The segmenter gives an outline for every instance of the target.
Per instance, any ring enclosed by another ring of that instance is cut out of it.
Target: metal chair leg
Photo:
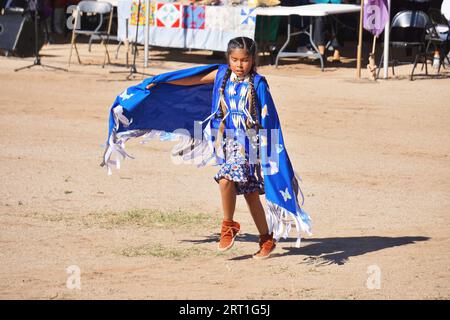
[[[119,50],[121,45],[122,45],[122,41],[120,40],[117,47],[115,57],[115,59],[118,59]]]
[[[74,44],[75,51],[77,56],[78,62],[80,64],[82,64],[78,50],[76,45],[76,41]]]
[[[108,64],[111,64],[110,58],[107,46],[108,42],[108,38],[104,43],[105,49],[105,55],[103,65],[102,67],[106,66],[105,65],[105,61],[107,57]]]
[[[72,34],[71,45],[69,54],[68,67],[70,67],[71,60],[73,48],[74,45],[75,35],[73,31]]]
[[[72,52],[73,47],[75,47],[79,63],[81,63],[76,45],[76,36],[75,30],[78,23],[79,13],[76,9],[73,13],[74,14],[75,14],[74,24],[74,28],[72,30],[71,46],[69,56],[68,67],[70,67]]]
[[[93,35],[91,35],[89,39],[88,46],[88,52],[91,52],[91,47],[93,39]]]
[[[410,76],[410,80],[413,81],[413,77],[414,71],[418,62],[418,60],[419,54],[416,54],[414,63],[412,71]]]
[[[427,53],[425,52],[423,57],[425,61],[425,73],[428,77],[428,70],[427,57]]]
[[[395,75],[395,64],[396,60],[394,58],[393,54],[393,50],[391,51],[392,61],[392,71],[394,77]]]
[[[379,77],[380,71],[383,66],[384,62],[384,53],[383,51],[381,58],[378,68],[377,73],[377,79],[379,79]]]
[[[423,63],[422,64],[421,71],[423,71],[424,67],[427,63],[428,59],[427,61],[427,53],[429,49],[429,47],[431,43],[431,41],[428,41],[425,51],[425,59]]]

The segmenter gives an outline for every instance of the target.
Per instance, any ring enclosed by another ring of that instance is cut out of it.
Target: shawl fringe
[[[114,117],[114,127],[109,137],[107,146],[103,156],[103,161],[100,166],[106,166],[108,171],[108,175],[112,175],[112,167],[120,168],[120,163],[127,158],[135,158],[125,151],[125,144],[129,139],[134,138],[143,137],[142,144],[147,143],[152,140],[167,141],[181,141],[172,150],[171,155],[172,159],[175,164],[197,164],[198,167],[202,167],[208,164],[214,164],[216,159],[213,152],[212,146],[208,139],[197,139],[193,138],[189,135],[175,132],[168,132],[160,130],[130,130],[117,133],[120,124],[127,127],[132,123],[132,119],[129,120],[123,113],[123,107],[119,105],[113,109]]]
[[[299,206],[297,206],[297,214],[291,212],[272,202],[268,200],[266,202],[267,204],[266,217],[269,229],[269,233],[273,233],[274,239],[278,241],[281,238],[286,239],[294,224],[297,234],[297,238],[295,247],[300,248],[301,240],[301,232],[306,233],[308,236],[312,235],[311,230],[311,220],[308,214]]]

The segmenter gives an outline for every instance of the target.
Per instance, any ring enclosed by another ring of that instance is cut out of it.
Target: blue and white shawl
[[[223,158],[217,155],[214,145],[216,137],[217,120],[215,116],[219,109],[219,89],[228,65],[213,64],[161,74],[147,79],[135,86],[130,87],[117,96],[110,110],[108,138],[102,165],[106,166],[110,175],[113,166],[120,168],[120,161],[130,156],[125,150],[125,142],[129,139],[143,136],[144,141],[157,138],[163,140],[181,140],[172,151],[173,160],[180,159],[184,162],[194,163],[199,166],[223,163]],[[260,146],[260,162],[263,173],[266,203],[266,216],[270,232],[273,232],[275,240],[287,237],[293,223],[296,229],[297,237],[296,247],[300,246],[301,232],[311,235],[311,219],[303,209],[304,198],[299,186],[299,180],[292,167],[284,142],[278,115],[265,78],[256,73],[254,83],[259,113],[259,122],[263,128],[258,131]],[[218,71],[214,84],[206,84],[190,86],[173,85],[167,82],[210,72],[217,69]],[[158,84],[149,89],[145,88],[150,84]],[[297,199],[300,192],[301,202]]]

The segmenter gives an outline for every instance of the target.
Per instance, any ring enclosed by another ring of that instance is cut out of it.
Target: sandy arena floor
[[[116,65],[101,69],[102,51],[98,45],[88,54],[86,45],[80,45],[83,62],[90,64],[79,66],[74,56],[69,73],[37,67],[18,72],[12,70],[30,63],[34,60],[0,57],[0,122],[2,126],[0,137],[0,299],[367,299],[450,299],[450,72],[444,69],[445,78],[408,81],[409,66],[397,68],[398,78],[371,82],[365,69],[362,80],[356,81],[351,59],[339,67],[329,66],[323,74],[315,63],[284,62],[279,68],[264,66],[258,70],[268,79],[278,110],[291,160],[303,179],[302,188],[306,196],[305,207],[313,219],[314,235],[304,239],[301,249],[296,249],[294,236],[279,243],[273,258],[255,262],[250,256],[257,250],[257,232],[242,198],[238,200],[236,218],[242,224],[242,233],[231,253],[216,253],[221,207],[218,187],[212,178],[217,169],[172,164],[168,155],[173,143],[153,142],[145,146],[133,141],[126,147],[137,159],[125,161],[122,169],[109,177],[99,165],[106,136],[109,107],[118,93],[141,80],[125,81],[126,73],[118,74],[109,71],[124,71],[125,50],[121,49]],[[150,66],[146,71],[153,74],[212,62],[202,52],[152,51]],[[42,63],[66,68],[69,45],[52,45],[42,48]],[[81,289],[73,288],[77,283],[71,270],[80,270]],[[143,71],[140,52],[138,69]]]

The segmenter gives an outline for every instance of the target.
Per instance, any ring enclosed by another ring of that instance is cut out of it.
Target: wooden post
[[[359,34],[357,52],[357,73],[356,75],[358,79],[361,78],[361,73],[362,45],[363,25],[363,16],[364,0],[361,0],[360,19],[359,30]]]
[[[373,39],[372,54],[375,54],[376,46],[377,35],[376,37],[375,35]]]

